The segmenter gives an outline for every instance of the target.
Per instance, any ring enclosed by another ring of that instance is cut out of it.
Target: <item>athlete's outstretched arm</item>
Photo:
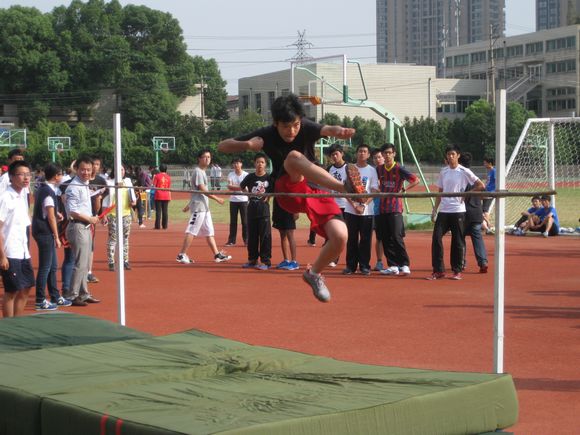
[[[347,128],[335,125],[324,125],[321,130],[321,135],[326,136],[335,137],[341,139],[348,139],[353,137],[356,131],[355,129],[351,128]]]
[[[240,141],[233,138],[226,139],[220,142],[217,147],[218,151],[225,153],[236,153],[248,151],[253,151],[257,152],[262,150],[264,142],[261,137],[256,136],[246,141]]]

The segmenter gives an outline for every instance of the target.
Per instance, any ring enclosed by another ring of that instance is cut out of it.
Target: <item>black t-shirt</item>
[[[323,126],[307,119],[303,118],[301,122],[301,127],[298,134],[292,143],[286,143],[279,134],[275,126],[264,127],[248,134],[240,136],[234,139],[241,141],[245,141],[257,136],[264,140],[263,151],[271,160],[273,168],[272,176],[275,180],[285,173],[283,166],[284,161],[289,153],[294,150],[300,152],[310,161],[316,162],[314,145],[321,137],[321,130]]]
[[[466,214],[466,220],[473,223],[482,223],[483,219],[482,201],[480,197],[473,196],[465,198]],[[466,188],[466,192],[467,191],[473,190],[474,185],[470,185]]]
[[[266,174],[262,176],[258,176],[254,173],[250,173],[244,178],[240,184],[242,190],[246,189],[251,193],[261,193],[259,194],[273,192],[274,188],[274,180],[270,175]],[[247,214],[249,219],[269,216],[270,212],[269,209],[269,205],[265,197],[254,197],[250,196],[248,205]]]
[[[96,201],[98,196],[102,196],[100,197],[103,198],[108,195],[108,187],[102,187],[107,185],[107,181],[100,175],[96,175],[94,179],[89,181],[89,188],[91,192],[91,203],[93,215],[98,215],[101,211],[101,206],[99,210],[96,210]]]

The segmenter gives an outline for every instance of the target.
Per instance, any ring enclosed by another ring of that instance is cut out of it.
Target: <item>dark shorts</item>
[[[274,198],[273,204],[274,202],[272,217],[272,226],[277,229],[282,231],[289,230],[296,230],[296,222],[294,218],[294,215],[288,212],[281,207],[278,202],[278,198]]]
[[[549,236],[555,236],[559,235],[559,228],[558,226],[553,224],[549,232]],[[538,230],[538,231],[542,232],[542,233],[546,231],[546,225],[542,225]]]
[[[482,209],[484,213],[485,213],[489,212],[493,199],[491,198],[486,198],[482,200]]]
[[[327,237],[323,227],[332,219],[341,217],[341,211],[333,198],[318,197],[314,198],[290,197],[281,196],[276,198],[281,207],[290,213],[305,213],[308,217],[311,223],[310,229],[326,239]],[[291,182],[288,175],[283,175],[276,181],[275,188],[275,192],[302,193],[328,193],[323,191],[310,187],[304,178],[301,182],[295,183]]]
[[[12,293],[35,286],[35,280],[34,273],[30,259],[16,259],[8,258],[9,264],[9,269],[1,271],[5,292]]]

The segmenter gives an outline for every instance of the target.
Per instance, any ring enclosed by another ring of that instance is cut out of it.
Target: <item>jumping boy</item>
[[[185,231],[186,235],[183,242],[181,250],[176,259],[180,263],[186,264],[193,263],[189,258],[186,253],[192,242],[194,237],[201,236],[205,236],[206,241],[212,252],[215,262],[220,262],[229,261],[232,257],[219,251],[216,244],[214,236],[214,228],[210,210],[208,197],[222,205],[224,200],[214,195],[210,195],[197,193],[192,193],[190,202],[183,208],[183,212],[191,211],[191,216],[188,226]],[[200,191],[208,191],[208,180],[206,171],[210,164],[211,160],[211,155],[209,150],[205,149],[198,152],[198,166],[194,169],[191,183],[193,190]]]
[[[271,108],[273,124],[236,138],[225,139],[218,144],[218,151],[228,153],[238,153],[247,151],[264,152],[272,161],[276,192],[305,193],[323,193],[319,189],[308,186],[307,181],[338,192],[364,193],[359,173],[354,165],[348,165],[346,185],[332,177],[329,173],[315,164],[314,144],[322,137],[351,138],[355,133],[355,129],[338,126],[320,125],[305,118],[304,107],[296,95],[290,94],[276,98]],[[276,198],[280,206],[291,213],[306,213],[311,221],[311,228],[329,241],[321,248],[319,255],[310,268],[304,272],[303,279],[312,289],[315,297],[322,302],[328,302],[331,296],[323,278],[320,274],[331,261],[335,260],[344,248],[347,238],[347,230],[336,202],[331,198],[305,198],[281,196]]]

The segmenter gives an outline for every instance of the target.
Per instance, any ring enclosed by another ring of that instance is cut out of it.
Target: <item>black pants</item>
[[[245,245],[247,242],[247,212],[248,202],[234,202],[230,201],[229,205],[230,219],[230,223],[229,234],[227,243],[234,244],[236,243],[237,233],[237,217],[239,212],[242,228],[242,238]]]
[[[450,259],[453,272],[458,273],[462,271],[463,265],[465,247],[464,234],[464,227],[465,213],[442,213],[440,212],[437,217],[433,231],[432,242],[432,266],[434,272],[445,272],[443,241],[443,236],[450,230],[452,235]]]
[[[139,194],[137,194],[136,205],[137,217],[138,215],[138,222],[140,226],[143,223],[144,209],[143,203],[141,199]]]
[[[366,216],[356,215],[349,213],[345,213],[345,222],[347,226],[348,234],[346,260],[346,267],[354,272],[358,266],[362,269],[370,269],[371,248],[372,232],[373,216]]]
[[[377,224],[380,228],[384,253],[387,259],[388,266],[395,266],[400,267],[405,266],[409,266],[410,262],[404,241],[405,231],[403,217],[401,213],[389,213],[376,216],[377,220]]]
[[[167,229],[168,225],[168,208],[169,200],[155,200],[155,209],[156,213],[155,220],[155,229],[161,229],[159,228]]]
[[[264,217],[252,218],[248,219],[247,225],[248,231],[247,247],[248,249],[248,260],[250,263],[257,262],[259,257],[263,264],[271,265],[272,245],[271,224],[269,215]]]

